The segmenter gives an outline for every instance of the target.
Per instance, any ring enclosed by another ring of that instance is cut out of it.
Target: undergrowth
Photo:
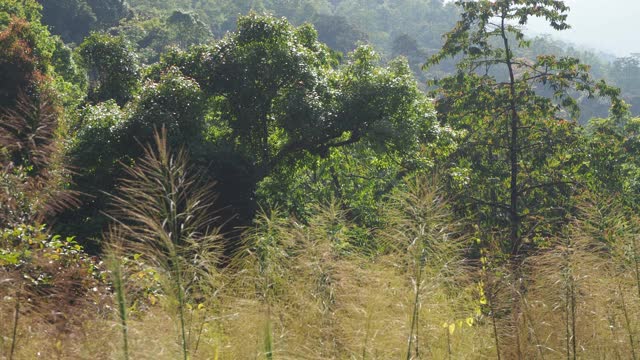
[[[224,235],[217,229],[214,192],[189,166],[184,152],[168,149],[165,132],[160,132],[141,160],[129,166],[113,198],[112,229],[103,236],[108,245],[104,263],[87,256],[73,238],[65,239],[49,234],[44,226],[28,226],[12,220],[0,239],[0,357],[8,359],[424,359],[629,359],[637,359],[640,303],[639,220],[615,204],[615,200],[601,201],[585,196],[575,219],[568,222],[563,230],[526,257],[515,276],[508,256],[500,252],[499,235],[484,233],[453,216],[435,178],[411,178],[382,204],[383,225],[365,235],[377,246],[361,248],[362,229],[356,226],[342,207],[334,203],[319,205],[304,223],[275,209],[264,210],[251,228],[245,229],[240,248],[229,258],[223,258]]]

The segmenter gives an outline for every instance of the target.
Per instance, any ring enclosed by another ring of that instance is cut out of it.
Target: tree
[[[61,36],[64,41],[78,43],[82,42],[83,38],[88,35],[91,30],[95,28],[97,20],[96,16],[92,9],[85,0],[62,0],[46,1],[40,0],[43,7],[42,13],[44,23],[50,26],[52,32]]]
[[[111,167],[120,160],[135,161],[137,155],[131,151],[134,138],[144,142],[156,127],[163,125],[169,130],[169,139],[187,147],[190,157],[206,174],[218,182],[216,189],[220,194],[219,204],[231,210],[222,217],[238,216],[234,225],[245,225],[252,219],[257,206],[256,189],[269,176],[276,176],[295,167],[300,163],[311,163],[330,156],[333,150],[360,143],[376,147],[378,154],[388,151],[398,155],[418,152],[433,128],[433,110],[429,101],[418,88],[406,63],[398,60],[384,67],[377,65],[378,58],[370,47],[362,47],[353,52],[344,66],[338,66],[334,53],[317,40],[317,33],[308,24],[297,28],[285,20],[252,14],[239,20],[238,31],[213,44],[193,47],[187,51],[173,50],[165,55],[162,61],[149,69],[149,79],[140,95],[121,112],[98,106],[89,115],[98,117],[91,124],[100,124],[100,114],[118,114],[124,118],[111,125],[83,125],[73,155],[84,161],[73,164],[84,171],[86,178],[75,181],[88,187],[86,192],[94,195],[109,188],[97,188],[95,184],[113,184],[113,176],[99,171],[103,166],[98,161]],[[115,148],[126,153],[105,159]],[[407,158],[404,164],[408,169],[411,161]]]
[[[140,70],[137,57],[130,44],[122,37],[118,37],[105,34],[93,33],[78,47],[77,51],[80,56],[82,65],[87,69],[89,76],[89,101],[98,102],[114,99],[118,104],[122,105],[128,101],[139,86]]]
[[[129,102],[126,110],[121,108],[112,100],[84,107],[79,113],[80,121],[79,128],[70,145],[69,154],[73,160],[72,165],[77,170],[74,175],[75,188],[84,195],[82,207],[77,210],[66,212],[59,223],[73,228],[75,234],[87,237],[94,235],[102,231],[108,222],[101,212],[107,210],[108,200],[106,193],[113,193],[117,178],[123,177],[123,165],[135,163],[143,154],[141,144],[147,144],[154,141],[154,131],[163,129],[167,131],[170,147],[184,147],[197,165],[206,164],[209,159],[202,160],[204,127],[204,97],[198,84],[194,81],[186,78],[175,69],[167,72],[156,82],[149,82],[144,85],[135,101]],[[90,246],[89,251],[97,250]]]
[[[617,198],[627,207],[636,210],[639,203],[640,186],[638,182],[640,171],[640,160],[638,156],[640,148],[640,118],[622,119],[609,118],[605,119],[593,118],[586,124],[585,129],[583,152],[590,155],[584,161],[581,176],[592,193],[607,198]]]
[[[628,57],[617,58],[611,65],[610,75],[615,84],[623,88],[631,90],[635,90],[634,93],[639,92],[640,80],[640,54],[636,54]]]
[[[141,58],[143,63],[149,64],[156,62],[160,59],[160,55],[165,52],[171,47],[177,47],[185,51],[189,46],[203,44],[212,40],[213,36],[207,25],[202,22],[197,15],[188,12],[184,12],[176,10],[166,17],[156,17],[149,19],[139,19],[135,18],[124,21],[117,27],[110,29],[110,33],[123,36],[137,46],[137,51]]]
[[[0,30],[3,44],[0,48],[0,60],[3,64],[0,68],[0,75],[3,79],[0,92],[15,100],[17,94],[21,91],[34,94],[38,91],[36,83],[45,84],[41,81],[46,78],[46,85],[55,89],[56,95],[66,107],[74,107],[85,98],[84,72],[78,67],[72,56],[71,50],[56,36],[51,36],[46,26],[41,23],[40,5],[34,0],[7,0],[0,3]]]
[[[97,29],[105,29],[117,25],[120,20],[130,15],[130,10],[127,1],[123,0],[86,0],[88,5],[89,5],[96,16],[97,24]]]
[[[0,109],[5,110],[12,107],[16,104],[19,93],[34,93],[39,82],[43,80],[44,76],[38,65],[38,60],[35,54],[35,44],[31,35],[30,26],[25,20],[15,19],[6,30],[0,32]]]
[[[313,19],[313,23],[319,35],[318,36],[319,40],[325,43],[332,49],[345,53],[352,51],[359,45],[357,44],[366,42],[368,38],[366,34],[348,22],[347,18],[343,16],[339,16],[320,14]]]
[[[67,42],[81,43],[84,38],[89,35],[91,31],[100,30],[104,30],[110,27],[117,25],[120,20],[128,16],[130,12],[127,2],[120,0],[38,0],[42,5],[43,22],[51,27],[51,31],[55,34],[59,35]]]
[[[356,50],[345,67],[335,71],[336,60],[327,47],[317,41],[317,33],[310,25],[294,28],[286,20],[254,15],[239,19],[238,31],[213,46],[196,48],[187,53],[176,53],[165,58],[166,66],[176,65],[187,76],[195,79],[209,95],[215,99],[218,116],[212,125],[219,128],[218,133],[228,133],[230,142],[255,165],[255,177],[259,181],[282,163],[306,153],[324,156],[329,149],[355,143],[378,131],[399,132],[406,130],[407,123],[402,123],[402,114],[414,105],[418,92],[405,65],[397,63],[387,68],[376,68],[377,57],[368,46]]]
[[[514,57],[515,49],[529,46],[521,27],[531,18],[542,18],[558,31],[570,27],[566,22],[568,7],[561,1],[547,0],[456,1],[461,10],[461,18],[453,29],[446,35],[442,50],[427,61],[426,68],[450,57],[460,57],[456,74],[433,82],[437,86],[438,108],[444,120],[467,132],[466,139],[457,154],[458,167],[469,170],[469,177],[464,176],[467,205],[494,221],[493,226],[507,226],[509,230],[505,250],[513,256],[521,255],[523,242],[544,235],[541,225],[566,213],[567,200],[575,183],[571,170],[576,159],[572,150],[575,145],[574,125],[564,118],[578,116],[579,108],[572,94],[579,92],[589,96],[606,96],[612,99],[612,113],[619,114],[625,111],[625,105],[618,99],[619,91],[591,78],[587,67],[574,58],[543,55],[531,60]],[[540,96],[542,89],[551,92],[551,97]]]

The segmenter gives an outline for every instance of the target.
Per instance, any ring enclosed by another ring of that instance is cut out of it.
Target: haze
[[[559,39],[568,41],[591,48],[614,54],[618,56],[626,56],[632,53],[640,53],[640,41],[638,37],[638,17],[640,13],[640,0],[567,0],[566,2],[571,8],[568,21],[572,29],[559,32],[552,29],[539,20],[529,24],[530,32],[541,33],[548,33]]]

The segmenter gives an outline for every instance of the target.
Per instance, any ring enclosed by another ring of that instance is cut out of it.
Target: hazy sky
[[[623,56],[636,52],[640,53],[640,0],[568,0],[564,1],[571,7],[568,20],[573,29],[557,32],[539,22],[533,22],[527,27],[533,32],[548,33],[559,39],[566,40],[598,50],[612,53],[618,56]]]

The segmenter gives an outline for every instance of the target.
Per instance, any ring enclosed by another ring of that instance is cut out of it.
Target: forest
[[[640,355],[640,54],[618,57],[543,36],[529,34],[526,25],[535,18],[559,32],[570,28],[568,4],[557,0],[0,0],[0,359],[542,359],[637,359]]]

